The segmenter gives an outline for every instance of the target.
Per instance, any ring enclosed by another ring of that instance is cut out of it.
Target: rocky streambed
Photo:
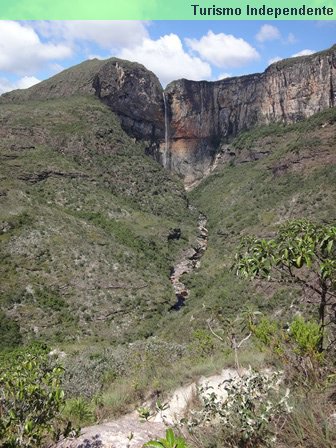
[[[184,252],[179,262],[172,268],[170,278],[171,282],[173,286],[176,298],[176,303],[172,306],[172,310],[178,310],[183,306],[185,301],[188,297],[190,292],[186,285],[181,280],[182,275],[190,273],[200,266],[200,261],[207,248],[208,240],[207,217],[201,213],[198,218],[197,225],[198,233],[196,239],[196,244],[191,248]]]

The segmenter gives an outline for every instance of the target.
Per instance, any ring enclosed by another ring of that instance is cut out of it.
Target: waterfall
[[[168,129],[169,125],[168,120],[168,113],[167,102],[166,97],[164,91],[163,94],[164,107],[165,121],[165,155],[167,158],[169,146],[169,136]]]

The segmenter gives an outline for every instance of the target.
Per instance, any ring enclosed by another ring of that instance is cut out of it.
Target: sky
[[[328,48],[336,43],[336,21],[153,21],[149,22],[133,21],[32,21],[28,22],[8,21],[0,21],[0,94],[18,88],[26,88],[67,68],[88,59],[96,58],[105,59],[113,56],[142,63],[158,76],[163,86],[173,80],[184,78],[195,80],[216,80],[231,76],[236,76],[264,71],[271,63],[284,58],[309,54]]]

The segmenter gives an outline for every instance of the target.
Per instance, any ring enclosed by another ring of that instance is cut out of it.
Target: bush
[[[79,396],[79,398],[68,400],[64,413],[67,417],[71,418],[72,422],[78,425],[86,424],[92,422],[93,416],[89,403],[83,398]]]
[[[22,338],[20,332],[20,328],[18,324],[14,321],[6,316],[4,312],[0,310],[0,333],[1,335],[0,350],[6,349],[10,349],[16,347],[20,345],[22,341]]]
[[[252,326],[251,330],[258,340],[264,346],[269,348],[274,356],[282,361],[285,367],[285,371],[287,380],[298,382],[309,387],[324,376],[324,366],[325,354],[319,352],[319,346],[321,334],[321,329],[318,323],[311,321],[306,321],[303,317],[299,316],[293,320],[286,330],[281,328],[277,322],[264,318],[257,324]]]
[[[201,425],[206,422],[211,423],[221,432],[221,438],[227,447],[254,447],[262,445],[271,446],[275,444],[278,430],[277,423],[280,417],[292,411],[288,404],[289,388],[285,395],[281,395],[279,386],[281,372],[275,372],[270,374],[254,372],[250,369],[246,374],[232,378],[223,382],[219,387],[218,394],[208,386],[200,388],[200,396],[202,403],[202,409],[194,414],[194,418],[189,423],[190,429]]]
[[[293,339],[297,345],[297,348],[300,353],[304,355],[306,354],[310,355],[317,356],[318,352],[318,348],[321,335],[321,330],[319,326],[316,322],[309,321],[305,321],[303,317],[297,317],[290,326],[290,335]]]
[[[192,337],[192,341],[190,345],[191,351],[197,356],[202,357],[206,357],[213,354],[215,346],[213,338],[209,332],[202,329],[198,329],[193,332]]]
[[[265,345],[270,346],[275,336],[278,332],[278,328],[276,323],[271,321],[265,317],[263,317],[258,325],[252,325],[251,328],[252,331],[256,337],[261,343]]]
[[[280,227],[277,236],[273,239],[261,239],[254,237],[245,237],[242,242],[239,251],[236,255],[236,261],[233,267],[238,275],[251,279],[256,278],[273,281],[284,284],[299,285],[303,292],[303,298],[306,302],[308,298],[306,293],[307,289],[314,294],[319,318],[319,333],[318,350],[323,353],[324,348],[324,334],[327,328],[331,332],[336,330],[333,314],[333,310],[336,305],[335,296],[333,292],[335,287],[336,269],[336,225],[317,225],[307,220],[302,219],[288,222]],[[313,300],[309,296],[309,301]]]
[[[68,435],[71,430],[71,424],[66,425],[62,430],[62,423],[60,417],[60,411],[64,404],[64,393],[61,387],[63,372],[62,366],[56,365],[51,365],[46,348],[36,347],[14,353],[7,357],[3,356],[0,368],[0,400],[1,404],[0,427],[0,436],[1,446],[8,448],[17,447],[31,448],[40,446],[45,439],[50,438],[57,440],[62,434]]]
[[[144,447],[163,448],[188,448],[185,439],[181,437],[176,437],[174,434],[173,430],[170,428],[166,430],[166,437],[158,440],[153,440],[148,442],[144,444]]]

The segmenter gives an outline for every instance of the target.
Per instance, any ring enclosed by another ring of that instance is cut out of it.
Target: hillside
[[[335,67],[327,64],[335,59],[335,46],[327,52],[271,66],[265,73],[209,83],[181,80],[169,86],[164,93],[155,75],[138,64],[112,58],[107,61],[87,61],[25,91],[16,91],[0,97],[0,331],[3,335],[0,348],[0,368],[8,350],[23,346],[31,350],[31,342],[46,343],[65,368],[64,388],[67,400],[62,416],[81,426],[123,415],[149,402],[153,409],[175,388],[226,368],[238,367],[230,336],[244,338],[246,331],[236,320],[252,310],[278,322],[282,329],[298,315],[317,320],[317,304],[306,303],[299,287],[245,280],[235,275],[231,268],[241,237],[252,234],[264,237],[273,237],[280,225],[293,218],[308,218],[317,223],[332,224],[336,218],[336,109],[333,102]],[[251,337],[239,352],[240,365],[277,370],[281,364],[271,350],[260,350],[260,342]],[[314,386],[319,385],[319,374],[330,375],[332,362],[327,356],[314,358],[318,366]],[[193,439],[191,446],[222,447],[224,442],[210,437],[205,443]],[[253,97],[269,83],[273,86],[260,101]],[[300,88],[295,88],[300,68],[310,73],[311,78],[300,77]],[[330,435],[331,444],[309,445],[309,448],[332,448],[334,439]],[[303,393],[293,379],[298,404]],[[295,440],[280,447],[304,446]],[[314,393],[323,395],[330,385],[325,378],[324,389]],[[275,97],[273,108],[268,109],[267,100]],[[248,85],[249,99],[242,90],[241,85]],[[281,117],[278,108],[285,103]]]
[[[229,144],[224,144],[225,148],[219,158],[217,168],[195,188],[189,194],[190,200],[208,216],[209,240],[208,249],[202,260],[202,264],[198,272],[191,275],[185,280],[191,291],[189,311],[185,310],[184,322],[188,322],[192,314],[194,329],[200,324],[206,326],[205,320],[210,316],[221,319],[234,318],[247,304],[254,304],[267,313],[281,312],[286,313],[286,304],[291,303],[295,296],[272,285],[254,288],[242,281],[238,281],[230,270],[235,252],[241,238],[245,235],[255,235],[263,237],[272,237],[280,225],[291,219],[302,218],[309,218],[316,222],[332,224],[336,219],[336,109],[333,108],[294,125],[274,125],[259,127],[241,134]]]
[[[181,250],[196,233],[196,218],[187,208],[187,200],[181,183],[145,154],[143,146],[134,142],[122,131],[119,122],[106,106],[89,97],[71,97],[43,102],[32,102],[2,106],[0,111],[1,131],[1,198],[1,306],[9,317],[19,322],[20,330],[25,341],[35,337],[54,342],[89,337],[96,341],[129,338],[151,334],[160,315],[174,303],[174,295],[168,278],[171,265]],[[169,229],[179,227],[182,231],[181,240],[167,242]]]
[[[88,95],[98,98],[118,116],[123,129],[128,135],[144,142],[147,153],[152,155],[163,166],[183,178],[185,185],[190,186],[195,180],[200,181],[211,169],[222,142],[234,137],[239,133],[260,126],[275,123],[291,124],[309,117],[335,105],[336,85],[336,45],[330,48],[307,56],[286,59],[270,65],[264,72],[229,78],[217,81],[192,81],[185,79],[175,80],[163,89],[156,75],[140,64],[116,58],[101,60],[89,60],[68,69],[24,91],[18,90],[4,94],[0,99],[0,104],[36,100],[45,100],[80,95]]]

